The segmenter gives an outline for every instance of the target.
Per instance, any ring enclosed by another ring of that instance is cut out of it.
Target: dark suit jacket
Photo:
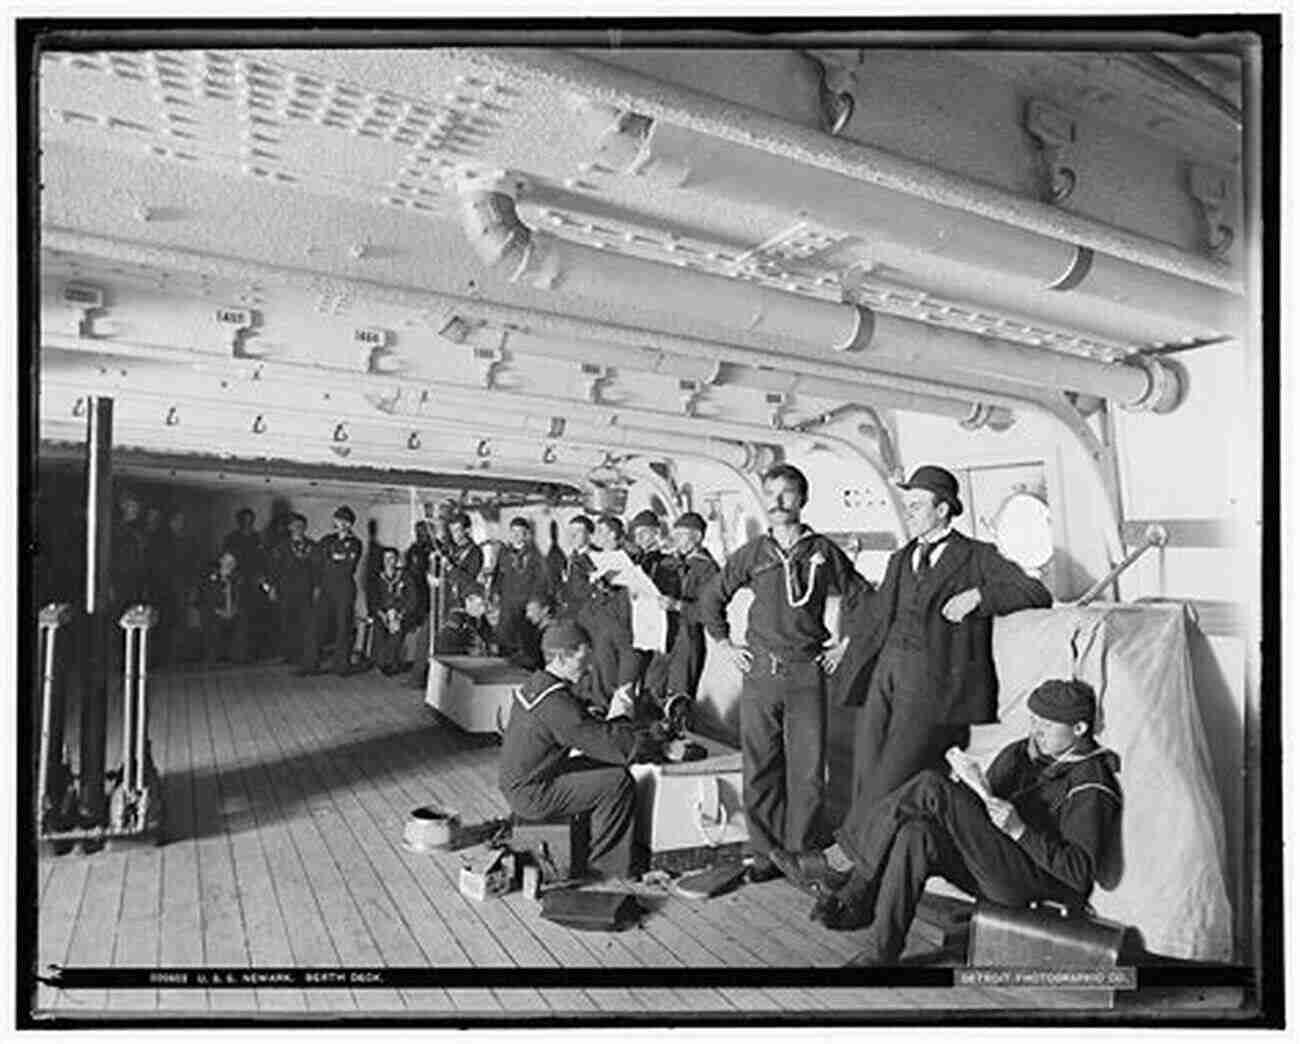
[[[992,617],[1030,608],[1047,608],[1052,604],[1051,595],[1043,585],[1001,555],[993,545],[953,532],[927,583],[925,668],[929,674],[929,688],[939,701],[938,720],[953,725],[997,722],[997,683],[992,654]],[[860,706],[865,702],[876,663],[895,617],[901,570],[910,569],[915,540],[892,554],[883,581],[874,598],[862,599],[847,606],[841,632],[852,637],[843,661],[832,677],[833,692],[844,705]],[[959,624],[949,623],[940,612],[947,599],[974,586],[981,591],[981,604]]]

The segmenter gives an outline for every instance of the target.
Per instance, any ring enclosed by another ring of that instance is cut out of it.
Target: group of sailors
[[[901,488],[911,540],[892,554],[879,589],[864,579],[836,544],[801,521],[809,495],[807,478],[793,465],[777,465],[762,479],[769,529],[731,554],[720,571],[700,545],[704,521],[687,515],[676,521],[671,559],[650,546],[656,517],[634,517],[628,550],[663,592],[663,607],[677,616],[674,655],[663,657],[663,691],[691,693],[699,678],[704,631],[743,678],[739,702],[744,804],[749,834],[748,880],[759,883],[783,875],[816,898],[811,916],[833,930],[869,928],[857,964],[893,963],[900,955],[927,877],[938,873],[978,896],[1014,906],[1045,898],[1082,908],[1119,827],[1118,758],[1093,738],[1097,700],[1085,682],[1051,678],[1030,694],[1030,735],[1005,749],[978,785],[949,779],[946,753],[967,746],[971,725],[997,722],[998,702],[992,651],[992,617],[1052,604],[1048,590],[989,544],[970,539],[952,527],[963,509],[955,476],[941,466],[920,467]],[[582,572],[588,534],[601,549],[624,545],[618,519],[604,517],[593,527],[578,518],[565,577],[563,611],[539,636],[544,663],[515,696],[498,769],[501,789],[515,815],[528,819],[590,815],[589,864],[614,879],[632,876],[645,859],[632,845],[634,789],[627,765],[663,757],[674,731],[661,717],[647,721],[636,688],[653,691],[651,667],[628,648],[624,601]],[[835,832],[825,817],[827,705],[831,699],[857,709],[852,804]],[[731,635],[725,608],[744,586],[754,593],[743,644]],[[841,598],[839,635],[826,630],[827,598]]]

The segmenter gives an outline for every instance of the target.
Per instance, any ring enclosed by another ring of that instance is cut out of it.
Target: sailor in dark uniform
[[[442,581],[445,592],[443,607],[446,611],[463,606],[465,591],[471,586],[479,583],[479,577],[483,569],[483,552],[472,538],[472,524],[468,514],[460,513],[452,516],[448,523],[449,539],[438,542],[437,551],[442,559]]]
[[[532,596],[550,597],[550,584],[543,556],[533,539],[532,526],[528,519],[521,516],[512,519],[509,528],[509,543],[501,549],[494,572],[492,590],[499,602],[500,619],[497,630],[497,638],[503,655],[509,657],[519,652],[523,642],[523,631],[526,626],[526,606]]]
[[[548,627],[541,640],[547,668],[532,675],[515,696],[504,737],[499,764],[499,785],[513,813],[523,818],[536,820],[590,813],[589,866],[607,876],[626,879],[631,871],[635,787],[627,766],[633,762],[641,745],[637,731],[626,717],[605,720],[592,716],[575,694],[573,687],[586,669],[591,643],[586,631],[572,621],[562,620]]]
[[[867,927],[863,949],[850,963],[864,965],[896,963],[927,879],[936,873],[983,900],[1019,908],[1040,900],[1052,900],[1073,909],[1083,909],[1097,880],[1106,880],[1112,868],[1109,858],[1119,837],[1122,809],[1118,755],[1099,745],[1093,735],[1097,701],[1091,687],[1078,680],[1048,680],[1028,696],[1031,723],[1028,736],[1005,747],[990,765],[986,778],[964,766],[960,782],[935,769],[926,769],[873,805],[855,804],[837,834],[839,851],[796,856],[777,853],[792,880],[811,890],[825,888],[814,908],[814,918],[839,931]],[[840,853],[849,856],[849,880],[840,884],[831,865]]]
[[[590,630],[585,617],[588,611],[591,589],[591,575],[593,564],[589,554],[594,526],[590,518],[585,515],[579,514],[570,519],[567,527],[570,543],[559,591],[559,609],[562,614],[581,623]]]
[[[337,673],[345,675],[350,671],[350,656],[354,641],[356,586],[355,572],[363,554],[362,541],[351,531],[357,517],[349,507],[343,505],[334,512],[334,531],[318,543],[319,579],[315,624],[308,632],[307,648],[301,674],[320,673],[320,648],[323,638],[332,637],[334,644],[331,667]]]
[[[838,545],[801,522],[801,512],[808,499],[808,480],[797,468],[783,464],[768,470],[762,481],[771,529],[735,551],[701,597],[700,608],[705,627],[718,643],[718,652],[743,675],[740,711],[744,801],[755,859],[749,870],[750,880],[766,880],[781,874],[769,855],[776,848],[803,852],[817,845],[823,825],[820,816],[825,779],[827,676],[835,672],[850,642],[848,635],[833,643],[824,622],[827,597],[837,593],[850,604],[871,590]],[[725,607],[745,585],[755,592],[747,623],[745,647],[733,644]]]
[[[661,591],[661,606],[668,612],[668,643],[666,652],[655,657],[647,671],[646,688],[676,732],[686,726],[704,664],[706,651],[705,631],[698,604],[701,592],[719,571],[717,563],[703,545],[707,522],[697,512],[686,512],[673,525],[673,552],[661,558],[655,579]]]
[[[400,566],[398,549],[389,547],[383,550],[381,570],[375,583],[375,603],[371,606],[374,628],[374,664],[386,675],[396,674],[402,667],[401,656],[403,642],[416,602],[407,573]]]
[[[614,706],[616,696],[620,702],[632,699],[632,691],[639,675],[640,665],[633,643],[630,600],[626,588],[613,586],[603,576],[591,582],[588,604],[587,620],[593,645],[592,668],[590,674],[591,692],[594,702],[608,708]],[[613,515],[603,515],[596,521],[594,534],[596,547],[603,552],[624,549],[624,527],[621,519]]]
[[[281,616],[281,653],[287,663],[301,663],[305,650],[307,633],[313,626],[314,617],[313,592],[318,584],[316,542],[306,536],[307,520],[301,513],[292,513],[288,521],[288,539],[277,545],[272,556],[272,578]]]

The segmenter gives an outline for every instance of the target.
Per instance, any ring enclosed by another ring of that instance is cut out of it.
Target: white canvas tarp
[[[1215,787],[1206,737],[1194,691],[1184,607],[1099,605],[1083,609],[1069,607],[1021,612],[995,621],[994,651],[1000,686],[1000,723],[973,728],[970,752],[986,766],[1004,745],[1024,735],[1028,726],[1027,696],[1038,683],[1051,677],[1077,677],[1091,684],[1098,693],[1102,743],[1120,754],[1124,805],[1121,847],[1102,874],[1092,901],[1099,915],[1139,928],[1150,951],[1184,959],[1232,960],[1232,915],[1225,879],[1225,840],[1222,803]]]

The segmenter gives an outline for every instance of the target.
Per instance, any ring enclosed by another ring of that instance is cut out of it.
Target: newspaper
[[[997,799],[993,793],[982,768],[978,762],[959,747],[952,746],[945,753],[945,757],[956,778],[972,789],[986,804]]]
[[[667,615],[659,603],[660,593],[648,575],[633,562],[626,551],[590,552],[593,567],[592,578],[604,577],[612,585],[627,588],[631,604],[631,619],[634,648],[654,652],[665,652],[667,647]]]

